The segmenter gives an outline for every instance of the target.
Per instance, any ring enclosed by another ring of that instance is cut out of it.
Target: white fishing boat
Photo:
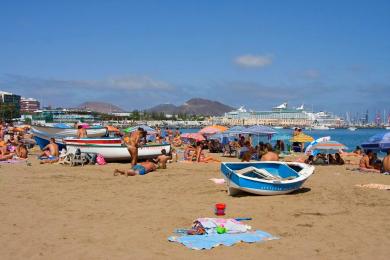
[[[349,127],[348,130],[352,131],[356,131],[358,129],[355,127]]]
[[[281,126],[274,126],[271,128],[278,129],[283,129],[285,127]]]
[[[60,128],[56,127],[40,126],[32,126],[32,132],[33,134],[38,133],[43,134],[50,137],[77,137],[77,129],[73,128]],[[107,133],[107,129],[105,128],[87,128],[86,130],[88,137],[102,137],[106,135]]]
[[[68,140],[64,140],[66,147],[68,153],[75,153],[78,148],[83,153],[93,153],[100,154],[108,161],[130,161],[131,157],[127,148],[127,146],[120,144],[114,143],[110,144],[96,143],[90,143],[76,142],[72,139]],[[167,154],[171,152],[171,148],[170,144],[154,144],[152,145],[148,145],[142,146],[138,148],[138,155],[140,159],[143,159],[156,157],[161,154],[162,149],[165,149]]]
[[[329,130],[330,128],[328,126],[322,125],[313,125],[312,128],[312,130]]]

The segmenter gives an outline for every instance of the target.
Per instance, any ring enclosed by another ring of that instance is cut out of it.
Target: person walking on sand
[[[137,130],[132,133],[131,134],[127,144],[127,148],[130,154],[131,160],[131,166],[133,167],[137,164],[138,158],[138,147],[139,147],[142,140],[146,138],[146,130],[145,132],[143,128],[138,128]]]
[[[113,175],[116,176],[120,174],[122,175],[131,176],[140,175],[144,175],[157,169],[157,165],[152,162],[146,161],[147,162],[142,162],[133,166],[131,169],[127,170],[123,170],[115,169]]]

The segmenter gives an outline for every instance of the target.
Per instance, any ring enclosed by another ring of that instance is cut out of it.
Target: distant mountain
[[[85,102],[76,107],[79,109],[97,112],[102,113],[106,113],[120,112],[124,112],[124,110],[117,106],[109,103],[101,102]]]
[[[225,113],[234,110],[234,108],[216,101],[213,101],[205,99],[197,98],[193,98],[184,103],[183,105],[177,106],[170,104],[164,104],[158,105],[147,110],[149,112],[163,112],[167,114],[179,114],[179,113],[192,115],[196,115],[219,116]]]

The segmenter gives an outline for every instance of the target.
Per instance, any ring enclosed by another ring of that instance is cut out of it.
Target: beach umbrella
[[[289,140],[291,141],[289,142],[296,142],[303,143],[310,142],[314,141],[314,138],[310,136],[303,133],[300,134],[295,136]]]
[[[336,151],[349,149],[345,145],[340,143],[336,141],[323,141],[325,142],[320,142],[311,146],[310,150],[314,151],[315,150],[320,150],[329,152],[330,151]],[[308,151],[307,149],[306,151]]]
[[[314,145],[318,144],[316,143],[326,142],[331,140],[331,137],[329,136],[325,136],[327,137],[322,137],[315,140],[310,143],[307,147],[305,151],[305,153],[311,153],[312,151],[311,147]]]
[[[82,124],[78,124],[82,126],[82,128],[89,128],[89,124],[85,123],[80,123]]]
[[[139,127],[144,129],[149,135],[152,134],[156,134],[156,130],[146,125],[137,125],[139,126],[135,126],[127,128],[124,130],[123,131],[123,132],[128,133],[130,133],[136,131]]]
[[[276,131],[272,128],[265,126],[259,125],[256,125],[252,126],[243,130],[242,131],[243,134],[263,135],[272,135],[276,133]]]
[[[205,139],[205,138],[202,134],[198,133],[184,133],[180,135],[181,138],[188,139],[192,139],[196,141],[204,141]]]
[[[385,151],[389,149],[390,149],[390,132],[385,132],[383,133],[377,134],[373,136],[366,142],[361,145],[364,150],[378,150]]]
[[[291,139],[291,135],[287,134],[284,134],[278,133],[274,135],[273,135],[271,139],[271,141],[284,140],[289,140]]]
[[[200,133],[204,135],[212,135],[214,134],[223,132],[227,130],[229,128],[223,127],[225,126],[214,125],[212,126],[210,126],[202,128],[199,132]]]
[[[231,135],[235,135],[242,134],[243,132],[246,128],[243,126],[236,126],[232,127],[223,133],[226,134]]]

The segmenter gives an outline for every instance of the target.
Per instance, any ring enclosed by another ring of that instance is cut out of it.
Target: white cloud
[[[309,69],[305,71],[304,72],[303,74],[305,78],[312,79],[316,79],[320,78],[321,74],[320,71],[319,71],[315,69]]]
[[[267,66],[271,64],[272,64],[273,60],[272,56],[268,55],[253,55],[247,54],[249,55],[244,55],[240,56],[235,59],[235,63],[239,65],[239,66],[251,68],[259,68]]]

